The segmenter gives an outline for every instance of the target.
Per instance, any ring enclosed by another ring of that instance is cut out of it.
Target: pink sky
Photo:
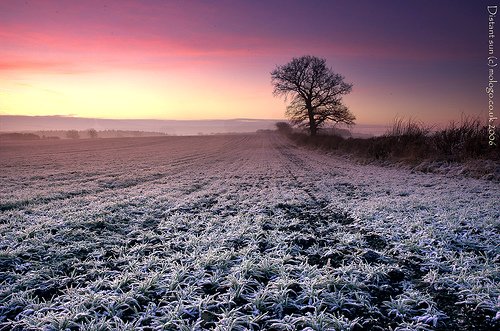
[[[84,117],[115,118],[199,119],[242,118],[284,118],[285,102],[273,98],[269,72],[277,65],[286,63],[293,57],[310,54],[326,58],[328,64],[354,84],[353,93],[344,99],[361,124],[387,124],[396,116],[412,117],[428,122],[444,122],[459,119],[462,114],[483,114],[486,99],[481,92],[487,78],[482,70],[486,49],[484,28],[486,8],[478,4],[459,5],[450,1],[442,1],[437,5],[430,1],[411,2],[381,1],[374,4],[368,1],[351,2],[347,1],[271,1],[261,2],[239,1],[39,1],[1,1],[0,9],[0,114],[19,115],[74,115]]]

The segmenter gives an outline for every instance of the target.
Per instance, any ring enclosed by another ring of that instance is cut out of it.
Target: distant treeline
[[[0,133],[0,139],[9,140],[37,140],[41,139],[41,137],[35,134],[31,133]]]
[[[0,133],[0,139],[7,140],[37,140],[78,139],[114,138],[127,137],[143,137],[162,136],[166,136],[166,133],[156,132],[138,131],[116,130],[106,130],[98,131],[94,129],[89,129],[87,130],[48,130],[27,132],[17,133],[19,132],[7,133]]]

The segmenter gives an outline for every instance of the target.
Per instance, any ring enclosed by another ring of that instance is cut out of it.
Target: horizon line
[[[203,122],[216,121],[264,121],[268,122],[273,121],[279,122],[281,121],[288,122],[288,120],[284,118],[278,119],[252,118],[218,118],[190,119],[171,119],[163,118],[165,119],[153,118],[108,118],[90,117],[86,117],[67,115],[22,115],[0,114],[0,118],[3,117],[11,117],[34,118],[38,117],[43,118],[55,118],[85,120],[93,120],[116,121],[165,121],[186,122],[190,122],[199,121]],[[380,123],[356,123],[352,126],[362,125],[365,126],[388,126],[392,124],[388,123],[382,124]],[[338,125],[342,126],[345,124],[339,123],[335,123],[332,125]]]
[[[62,118],[83,119],[106,120],[122,120],[126,121],[131,120],[157,121],[219,121],[217,120],[226,121],[242,120],[265,121],[286,121],[286,119],[276,119],[254,118],[249,118],[245,117],[237,118],[213,118],[191,119],[182,119],[160,118],[115,118],[93,117],[87,117],[67,115],[18,115],[4,114],[0,114],[0,117],[39,117]]]

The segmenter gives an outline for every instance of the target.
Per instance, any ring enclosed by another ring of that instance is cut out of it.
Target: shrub
[[[92,128],[87,130],[87,136],[88,134],[89,138],[94,139],[98,137],[98,134],[96,130]]]
[[[290,134],[293,130],[292,126],[289,123],[285,122],[277,122],[275,125],[278,131],[283,134]]]
[[[80,138],[79,134],[77,130],[68,130],[66,133],[66,137],[70,139],[78,139]]]
[[[461,160],[476,157],[487,154],[491,151],[486,138],[487,136],[487,127],[482,125],[480,120],[477,118],[464,117],[460,123],[452,122],[444,129],[434,134],[431,142],[437,153],[450,160]]]

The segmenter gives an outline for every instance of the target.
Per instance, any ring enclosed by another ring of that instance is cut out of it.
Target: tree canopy
[[[344,77],[326,66],[326,60],[321,58],[307,55],[298,58],[294,58],[288,63],[284,65],[276,67],[271,73],[271,77],[274,88],[273,94],[276,96],[284,96],[286,101],[290,97],[290,102],[287,107],[286,114],[294,125],[308,128],[311,135],[316,135],[319,128],[329,121],[336,123],[344,123],[350,125],[354,124],[355,117],[342,102],[342,97],[352,91],[352,84],[344,82]]]

